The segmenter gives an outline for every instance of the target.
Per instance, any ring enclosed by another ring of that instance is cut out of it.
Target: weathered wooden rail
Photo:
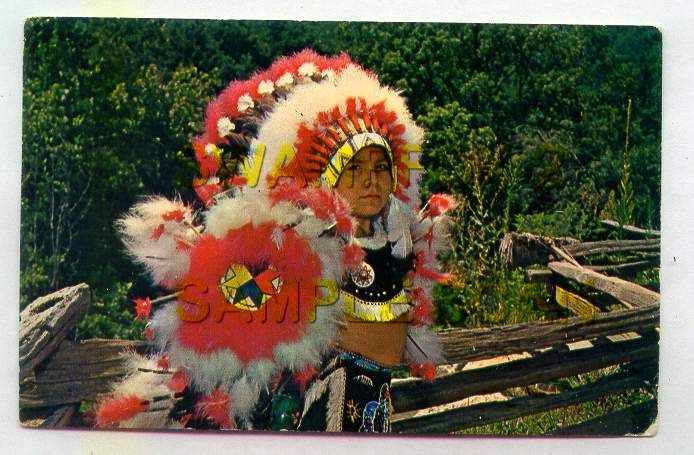
[[[620,241],[580,243],[569,239],[547,239],[525,234],[515,234],[523,248],[514,243],[513,235],[501,245],[517,261],[528,266],[528,257],[545,265],[541,279],[529,270],[528,280],[546,282],[558,305],[576,316],[553,320],[477,329],[448,328],[438,333],[450,365],[441,368],[451,372],[430,383],[415,379],[395,381],[392,388],[393,404],[398,413],[393,416],[392,430],[398,432],[447,433],[577,404],[632,389],[651,388],[657,383],[659,324],[659,294],[618,277],[603,275],[600,270],[579,264],[576,259],[596,254],[655,251],[653,241]],[[87,285],[80,285],[37,300],[22,312],[20,342],[20,414],[25,424],[47,427],[74,425],[79,422],[77,409],[83,401],[92,401],[109,390],[109,385],[124,374],[122,351],[128,350],[146,351],[147,343],[138,341],[92,339],[80,342],[65,340],[65,336],[89,304],[89,291]],[[613,416],[640,422],[638,427],[599,417],[570,428],[552,429],[550,434],[592,434],[601,427],[607,435],[643,431],[655,420],[656,406],[651,403],[616,412]],[[580,387],[470,405],[466,402],[473,397],[541,384],[596,370],[602,370],[601,378]],[[624,308],[606,312],[590,299],[563,288],[567,280],[610,296]],[[649,417],[636,419],[634,415],[643,408]]]

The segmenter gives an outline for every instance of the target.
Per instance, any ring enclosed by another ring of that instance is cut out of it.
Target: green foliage
[[[141,339],[145,324],[141,321],[134,321],[135,312],[134,305],[127,297],[132,285],[131,283],[117,283],[113,288],[93,293],[92,301],[87,313],[78,323],[76,331],[76,339],[101,338],[134,339]]]
[[[220,84],[217,72],[202,73],[194,67],[181,65],[169,71],[155,64],[133,68],[126,64],[136,53],[124,35],[111,28],[112,22],[68,21],[37,19],[26,22],[27,43],[24,98],[21,267],[22,271],[22,305],[40,295],[69,284],[85,281],[98,290],[117,286],[123,280],[133,280],[134,270],[118,249],[119,242],[113,228],[113,221],[143,194],[159,193],[172,196],[177,193],[190,193],[189,182],[196,173],[189,151],[189,138],[199,130],[206,101]]]
[[[435,288],[434,297],[437,304],[437,319],[440,324],[453,325],[463,325],[467,327],[485,327],[518,323],[534,320],[543,320],[546,315],[537,308],[544,304],[547,298],[546,290],[543,285],[526,283],[522,271],[508,271],[498,266],[488,271],[485,276],[477,279],[464,275],[453,289],[442,287]]]
[[[554,237],[571,237],[583,239],[597,228],[596,220],[591,214],[586,212],[579,202],[569,201],[563,210],[552,212],[543,212],[527,214],[520,214],[516,215],[514,224],[515,226],[514,230],[520,232],[528,232],[536,234]]]
[[[423,183],[430,193],[439,185],[455,193],[459,203],[449,230],[455,244],[447,262],[455,271],[457,279],[454,288],[437,287],[434,296],[438,309],[437,320],[443,324],[464,324],[469,326],[492,325],[540,318],[542,314],[533,310],[534,302],[545,299],[543,288],[524,283],[522,273],[505,271],[498,254],[498,240],[509,228],[510,207],[519,184],[517,162],[508,161],[504,149],[495,144],[496,136],[490,127],[471,128],[471,116],[455,102],[442,107],[431,106],[427,114],[419,117],[418,121],[427,131],[424,154],[427,168],[432,169],[425,177]]]
[[[653,390],[639,389],[608,396],[597,400],[569,406],[546,412],[464,430],[456,434],[505,436],[516,435],[542,435],[552,430],[578,424],[590,419],[623,409],[652,399],[655,395]]]
[[[621,224],[633,224],[635,208],[633,188],[631,182],[631,172],[628,159],[626,153],[619,185],[619,198],[615,210],[615,219]]]
[[[631,167],[629,157],[629,129],[631,116],[632,100],[629,98],[627,108],[627,116],[625,140],[622,167],[618,190],[618,197],[615,197],[614,191],[610,192],[603,214],[604,218],[611,218],[617,221],[621,225],[632,224],[635,210],[634,196],[634,192],[631,180]]]
[[[637,275],[634,280],[635,283],[653,290],[660,293],[660,284],[659,269],[650,269],[648,270],[640,271]]]

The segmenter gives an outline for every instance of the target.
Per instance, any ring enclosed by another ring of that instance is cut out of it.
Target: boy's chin
[[[352,211],[353,216],[359,218],[373,218],[377,216],[380,212],[382,208],[367,207],[357,209]]]

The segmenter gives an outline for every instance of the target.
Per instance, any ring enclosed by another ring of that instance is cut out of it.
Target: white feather
[[[171,391],[167,385],[171,377],[169,374],[161,374],[141,371],[141,369],[148,370],[159,370],[156,364],[156,359],[160,356],[154,357],[145,357],[133,352],[124,353],[125,359],[126,367],[129,372],[123,381],[114,385],[113,392],[116,395],[135,395],[144,399],[148,399],[155,396],[171,394]]]
[[[243,372],[243,365],[234,353],[226,349],[221,350],[211,353],[200,353],[182,346],[176,342],[172,342],[168,351],[171,366],[185,369],[188,380],[193,383],[196,389],[205,393],[210,393],[219,386],[228,386]]]
[[[260,359],[249,362],[246,368],[246,375],[250,380],[264,388],[267,389],[273,377],[278,371],[277,365],[269,359]]]
[[[273,229],[273,230],[271,234],[271,238],[272,242],[273,242],[279,251],[282,247],[284,239],[284,233],[282,228],[276,227],[278,228]]]
[[[322,278],[329,280],[333,280],[334,283],[339,283],[343,277],[344,271],[342,260],[342,248],[341,244],[336,238],[327,237],[319,237],[311,240],[312,250],[318,255],[321,260],[323,271]]]
[[[233,414],[244,420],[248,420],[258,400],[260,391],[260,386],[256,383],[250,380],[245,376],[243,376],[234,383],[230,390],[231,400],[231,409]]]
[[[433,237],[432,248],[435,252],[439,253],[450,250],[451,246],[451,242],[449,232],[449,227],[452,221],[447,215],[441,215],[433,219]]]
[[[161,370],[156,363],[156,359],[161,356],[142,356],[133,352],[128,352],[123,354],[125,358],[125,367],[128,372],[125,378],[121,381],[112,385],[112,393],[114,397],[136,396],[144,400],[150,400],[155,397],[169,396],[173,393],[168,386],[168,382],[173,374],[154,373],[150,370]],[[124,420],[118,423],[118,428],[169,428],[176,424],[168,419],[168,414],[174,404],[174,399],[159,399],[153,409],[162,409],[158,412],[142,412],[129,419]]]
[[[270,217],[275,220],[276,220],[279,225],[286,226],[297,224],[303,215],[302,211],[292,204],[288,202],[280,202],[272,207],[270,210]]]
[[[181,321],[176,311],[177,302],[169,302],[161,308],[156,310],[150,319],[149,325],[152,329],[154,334],[154,344],[161,350],[165,350],[170,342],[175,339],[177,331]]]
[[[432,331],[426,326],[420,326],[410,325],[408,328],[408,337],[406,345],[406,355],[410,361],[420,364],[430,362],[436,365],[445,363],[445,357],[443,349],[436,333]]]
[[[386,222],[388,235],[388,241],[394,244],[392,248],[392,252],[395,257],[404,258],[411,252],[413,247],[410,229],[411,222],[414,216],[411,210],[403,203],[398,199],[391,195],[389,199],[389,208]]]
[[[310,217],[304,216],[294,229],[301,236],[305,238],[316,238],[322,233],[329,227],[329,223],[312,216]]]
[[[162,197],[152,197],[142,202],[137,204],[122,218],[116,222],[116,226],[120,233],[127,252],[135,262],[144,265],[147,271],[156,283],[179,280],[189,267],[189,255],[185,249],[180,249],[178,241],[190,244],[194,243],[199,235],[196,229],[192,227],[193,210],[178,200],[173,201]],[[177,210],[181,211],[184,219],[180,222],[173,220],[165,221],[163,215]],[[153,234],[160,226],[164,227],[157,239]]]
[[[266,194],[256,191],[249,190],[232,197],[227,197],[222,199],[212,206],[205,215],[205,232],[210,234],[217,238],[222,238],[227,235],[228,231],[239,228],[249,223],[255,226],[268,221],[272,219],[269,200]]]

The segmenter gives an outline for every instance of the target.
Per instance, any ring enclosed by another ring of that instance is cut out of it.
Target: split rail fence
[[[544,308],[550,320],[479,329],[448,328],[439,333],[449,364],[438,367],[444,374],[432,382],[412,379],[394,381],[392,389],[393,406],[398,412],[393,416],[392,431],[416,433],[450,433],[595,400],[629,390],[645,388],[652,390],[658,383],[659,293],[628,281],[639,271],[658,268],[659,262],[659,232],[636,228],[614,226],[638,238],[633,240],[609,240],[589,242],[541,237],[530,234],[507,233],[500,246],[509,267],[534,267],[526,270],[527,280],[545,283],[551,297]],[[77,342],[65,338],[89,306],[91,292],[85,283],[37,299],[20,314],[20,418],[24,425],[48,428],[85,425],[79,410],[80,403],[93,401],[124,374],[122,352],[126,350],[148,351],[144,341],[93,339]],[[626,434],[643,433],[653,426],[658,411],[655,399],[569,427],[548,429],[548,434]],[[581,386],[560,389],[551,387],[553,381],[601,369],[599,379]],[[518,388],[529,392],[507,399],[503,393]],[[503,397],[489,402],[478,397]]]

